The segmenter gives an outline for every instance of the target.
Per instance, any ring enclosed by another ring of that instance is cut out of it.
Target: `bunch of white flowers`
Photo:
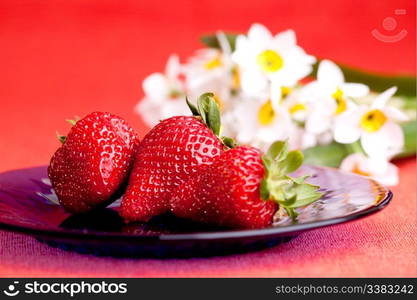
[[[388,185],[395,185],[398,181],[398,169],[389,161],[402,150],[404,142],[404,134],[398,123],[407,119],[405,114],[387,103],[397,90],[394,86],[379,95],[371,94],[368,87],[364,84],[345,82],[344,76],[340,68],[330,60],[322,60],[318,67],[316,80],[308,82],[305,78],[312,73],[316,58],[306,53],[297,43],[294,31],[290,30],[274,35],[262,24],[253,24],[246,35],[238,35],[233,52],[226,35],[221,32],[216,33],[219,49],[207,48],[199,50],[184,64],[180,64],[178,56],[172,55],[168,60],[165,72],[152,74],[143,81],[144,96],[135,109],[149,126],[153,126],[160,120],[176,115],[190,115],[184,99],[186,95],[192,101],[205,92],[213,92],[222,113],[222,126],[223,134],[232,137],[240,144],[250,144],[265,149],[276,140],[288,139],[291,148],[304,150],[318,145],[324,145],[334,142],[350,145],[352,154],[346,156],[340,166],[341,169],[372,177]]]

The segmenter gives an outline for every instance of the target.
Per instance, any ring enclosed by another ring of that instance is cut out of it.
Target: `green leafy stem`
[[[266,173],[265,177],[262,181],[260,191],[262,199],[275,201],[279,205],[280,209],[284,209],[294,222],[298,215],[295,209],[299,207],[305,206],[310,204],[321,198],[322,194],[318,191],[319,187],[311,184],[304,181],[310,176],[304,176],[296,178],[289,175],[298,169],[303,163],[303,156],[302,152],[298,150],[288,151],[288,143],[285,141],[277,141],[271,145],[267,152],[262,158]]]
[[[194,116],[201,119],[202,122],[218,137],[219,137],[224,145],[229,148],[233,148],[236,146],[236,142],[231,137],[220,136],[221,130],[221,116],[219,108],[213,93],[208,92],[208,93],[201,94],[197,100],[197,106],[191,103],[187,97],[186,102],[193,115]]]

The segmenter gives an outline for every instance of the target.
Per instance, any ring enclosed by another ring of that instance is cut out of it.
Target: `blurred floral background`
[[[207,47],[195,51],[193,56],[185,58],[183,64],[175,53],[170,56],[163,72],[153,73],[144,79],[142,85],[144,97],[136,107],[136,111],[151,128],[161,120],[176,115],[191,115],[184,99],[187,98],[194,102],[201,93],[212,92],[222,113],[222,133],[233,138],[240,144],[255,145],[265,150],[276,140],[288,140],[291,148],[304,150],[307,160],[312,163],[333,167],[371,177],[388,185],[396,185],[398,181],[398,169],[389,161],[398,156],[414,155],[416,142],[416,108],[415,97],[397,96],[398,86],[390,86],[400,78],[385,78],[356,71],[357,78],[369,82],[370,86],[360,82],[348,82],[353,70],[347,69],[347,79],[342,68],[328,59],[318,60],[303,49],[297,42],[296,33],[290,29],[274,34],[262,24],[253,23],[246,34],[226,34],[219,30],[213,35],[200,38]],[[403,88],[413,84],[414,78],[402,78],[401,84]],[[387,89],[378,91],[385,84]]]

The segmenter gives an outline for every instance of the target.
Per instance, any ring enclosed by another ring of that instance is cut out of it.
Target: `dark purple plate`
[[[303,231],[354,220],[371,214],[385,207],[393,197],[390,190],[374,181],[364,177],[328,168],[303,166],[296,175],[312,175],[309,181],[320,186],[324,196],[312,205],[298,210],[299,214],[297,223],[293,223],[286,217],[267,228],[254,230],[231,230],[209,227],[179,219],[169,215],[157,217],[147,223],[125,224],[117,214],[118,200],[107,208],[88,215],[73,216],[67,213],[59,205],[46,174],[46,166],[33,168],[16,170],[0,174],[0,228],[25,233],[53,246],[68,250],[99,255],[141,257],[145,256],[162,257],[175,257],[208,256],[247,251],[269,247],[288,240]]]

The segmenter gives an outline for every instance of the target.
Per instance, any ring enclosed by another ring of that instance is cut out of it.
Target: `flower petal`
[[[389,162],[387,170],[384,174],[380,174],[373,176],[374,179],[379,182],[386,185],[391,186],[397,185],[399,182],[398,168],[393,164]]]
[[[296,35],[294,31],[290,29],[285,31],[284,31],[275,35],[274,39],[275,43],[283,45],[296,45]]]
[[[248,34],[248,38],[250,42],[258,46],[258,47],[262,47],[268,45],[272,38],[272,34],[270,32],[264,25],[258,23],[254,23],[250,28]]]
[[[150,127],[152,127],[156,125],[162,118],[162,117],[159,104],[152,100],[148,98],[143,98],[135,107],[135,112],[139,114],[143,121]]]
[[[253,70],[254,71],[245,71],[241,73],[241,85],[242,89],[247,95],[252,96],[256,96],[258,95],[267,89],[268,83],[267,79],[259,72],[257,72]]]
[[[303,149],[305,149],[316,146],[317,144],[317,140],[316,135],[313,134],[306,131],[305,130],[302,136],[301,147]]]
[[[381,110],[391,119],[398,122],[408,121],[409,119],[409,118],[405,113],[398,109],[394,107],[390,106],[387,106]]]
[[[161,105],[160,110],[162,119],[164,119],[175,116],[186,116],[191,114],[191,113],[187,106],[183,98],[179,98],[177,99],[170,99]]]
[[[343,160],[341,164],[340,169],[350,172],[360,170],[361,172],[369,174],[371,178],[383,184],[390,185],[394,185],[398,184],[398,169],[396,166],[384,159],[368,157],[360,153],[355,153],[348,156]]]
[[[311,113],[308,118],[307,118],[305,127],[308,132],[315,134],[320,134],[324,132],[329,129],[330,129],[331,125],[331,119],[329,115],[325,114],[320,111],[316,110],[312,112]]]
[[[382,109],[386,104],[389,99],[396,93],[397,89],[398,88],[394,86],[386,90],[377,96],[374,100],[372,104],[372,108],[377,109]]]
[[[245,67],[250,66],[253,62],[252,63],[253,58],[251,56],[251,46],[246,36],[242,35],[239,35],[236,39],[235,50],[232,55],[232,60],[236,63],[240,65],[241,67]]]
[[[340,68],[333,62],[329,60],[322,60],[319,65],[317,73],[317,80],[321,83],[323,83],[328,86],[331,85],[335,87],[344,83],[344,76]]]
[[[168,96],[170,88],[169,87],[169,83],[167,79],[164,74],[160,73],[153,73],[144,79],[142,86],[146,97],[153,99],[158,102],[162,101],[164,99]]]
[[[359,153],[353,153],[344,158],[340,166],[340,169],[348,172],[352,172],[356,167],[361,166],[363,165],[366,160],[366,158],[363,154]]]
[[[281,87],[283,86],[278,82],[274,81],[272,81],[270,85],[270,99],[272,102],[272,107],[273,105],[274,109],[277,109],[281,103],[282,91]]]
[[[227,39],[226,35],[222,31],[218,31],[216,34],[216,36],[219,42],[221,50],[227,55],[230,55],[231,53],[231,48],[228,40]]]
[[[369,92],[369,88],[367,85],[358,83],[344,83],[341,88],[346,95],[346,96],[355,98],[357,97],[361,97],[366,96]]]
[[[166,77],[172,80],[176,80],[179,73],[180,73],[181,69],[181,67],[178,55],[174,54],[172,54],[168,59],[165,70]]]
[[[340,143],[347,144],[353,143],[358,140],[361,135],[361,131],[358,125],[360,119],[360,115],[356,109],[353,109],[342,114],[336,118],[335,123],[333,130],[334,140]]]
[[[404,145],[404,133],[399,125],[391,121],[387,121],[381,129],[375,132],[370,133],[368,132],[362,132],[361,143],[364,150],[368,155],[378,157],[385,158],[389,158],[399,153],[402,149]]]

